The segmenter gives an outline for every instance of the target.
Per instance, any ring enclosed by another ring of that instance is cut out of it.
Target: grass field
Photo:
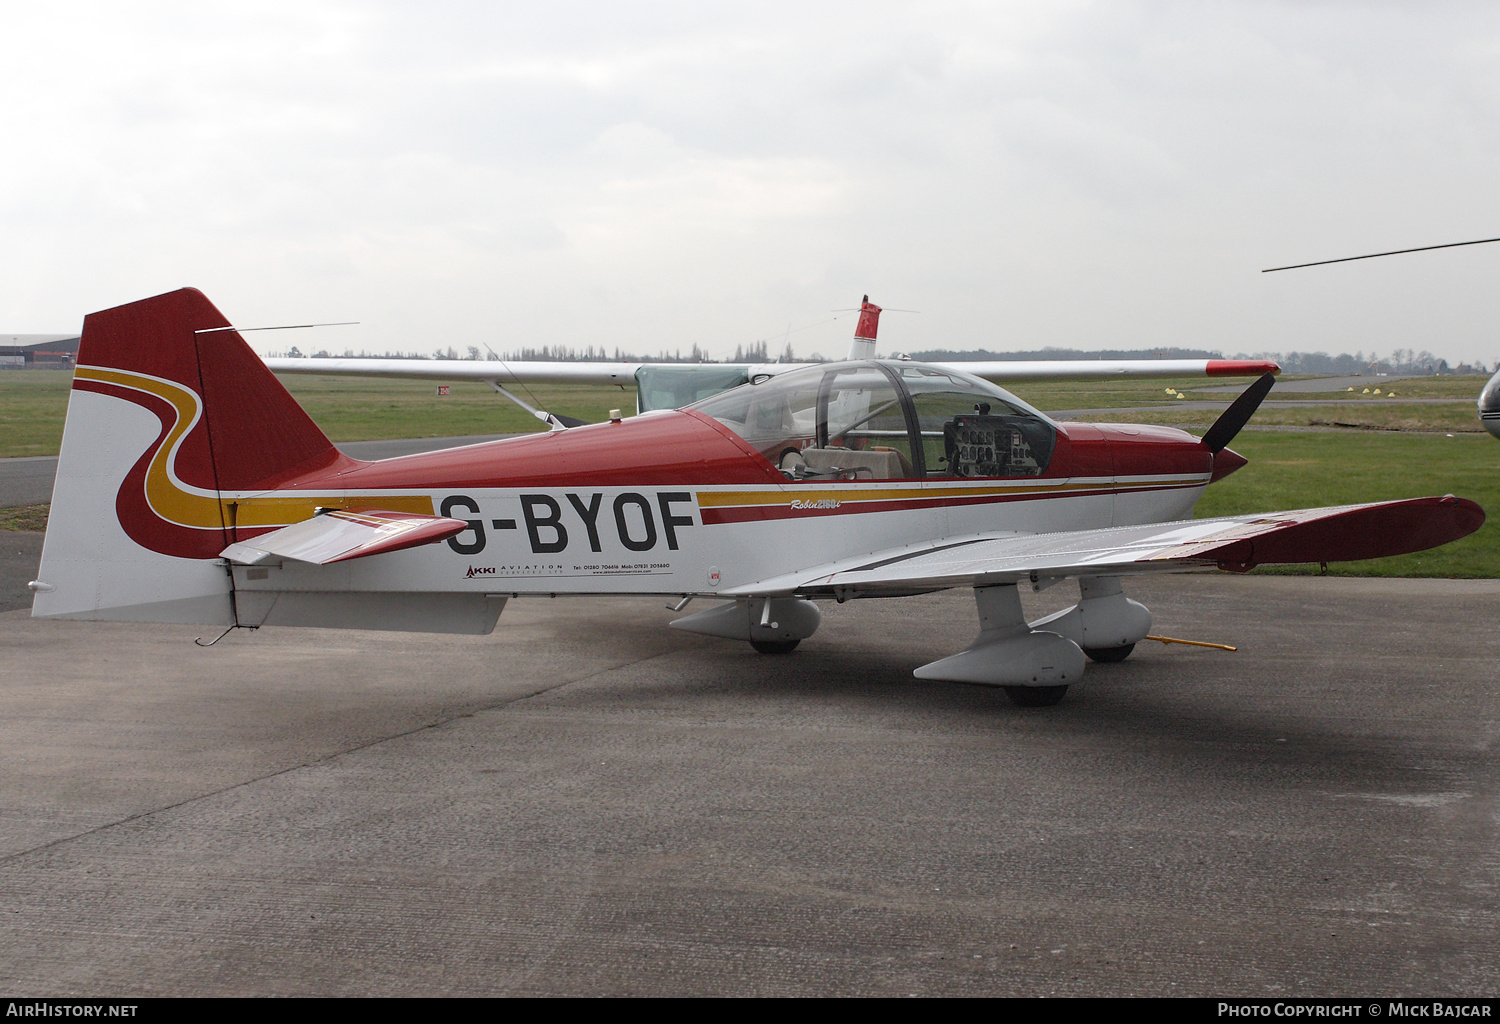
[[[334,442],[401,438],[457,436],[477,434],[530,432],[546,429],[539,421],[480,382],[453,382],[448,396],[436,396],[434,382],[365,378],[305,376],[282,377],[283,384]],[[613,407],[632,415],[635,410],[635,390],[576,385],[532,385],[529,390],[517,389],[518,397],[541,409],[591,422],[604,421]]]
[[[22,506],[0,507],[0,530],[41,532],[45,531],[49,506],[45,504]]]
[[[452,383],[450,396],[436,396],[433,382],[338,377],[290,376],[282,382],[334,442],[346,441],[526,432],[542,429],[540,422],[481,383]],[[58,454],[71,379],[68,373],[49,370],[0,371],[0,458]],[[611,407],[634,413],[635,391],[568,385],[542,385],[518,392],[523,399],[549,411],[594,422],[605,419]]]
[[[1490,513],[1500,512],[1500,444],[1487,435],[1400,434],[1355,432],[1244,432],[1230,446],[1251,461],[1243,469],[1209,487],[1197,506],[1197,516],[1203,517],[1453,493],[1476,501]],[[1473,578],[1500,578],[1500,519],[1491,518],[1480,530],[1463,540],[1426,552],[1386,559],[1329,564],[1329,575]],[[1311,574],[1321,571],[1315,566],[1255,570],[1261,572]]]
[[[1441,378],[1396,382],[1398,399],[1370,398],[1352,406],[1281,408],[1268,399],[1252,423],[1303,426],[1316,419],[1404,429],[1243,432],[1233,445],[1251,464],[1210,488],[1197,507],[1200,517],[1450,493],[1474,499],[1487,509],[1500,510],[1500,444],[1478,430],[1473,402],[1484,381],[1480,378]],[[539,422],[480,383],[453,383],[449,396],[437,397],[431,382],[296,376],[283,383],[334,441],[519,432],[540,429]],[[1015,392],[1042,409],[1120,408],[1108,418],[1153,423],[1208,423],[1217,415],[1211,410],[1129,408],[1170,402],[1169,386],[1199,400],[1233,397],[1193,392],[1208,385],[1200,378],[1175,381],[1058,382],[1016,386]],[[57,454],[71,377],[56,371],[11,371],[0,374],[0,457]],[[1500,578],[1500,523],[1488,523],[1473,536],[1431,552],[1375,561],[1329,565],[1330,574]],[[604,420],[610,407],[634,411],[634,391],[578,386],[536,386],[525,399],[551,411],[590,421]],[[45,505],[0,516],[0,529],[35,528],[45,521]],[[1407,404],[1400,397],[1463,399],[1452,403]],[[1307,399],[1348,395],[1334,392],[1285,396]],[[1315,568],[1257,569],[1261,572],[1319,572]]]
[[[1019,383],[1009,389],[1043,411],[1070,409],[1127,407],[1149,404],[1167,404],[1177,400],[1174,392],[1184,393],[1189,400],[1231,400],[1233,395],[1218,391],[1226,383],[1196,378],[1154,380],[1050,381]],[[1452,376],[1386,381],[1381,378],[1370,378],[1371,394],[1363,394],[1363,387],[1350,392],[1342,388],[1324,392],[1296,392],[1283,390],[1280,385],[1311,378],[1287,376],[1278,378],[1278,387],[1273,387],[1267,398],[1267,404],[1282,401],[1346,399],[1377,406],[1390,400],[1386,394],[1394,390],[1397,399],[1450,399],[1467,403],[1471,410],[1488,378],[1479,376]],[[1241,388],[1247,382],[1240,380],[1227,383]],[[1375,387],[1382,388],[1381,396],[1372,394]]]
[[[52,370],[0,370],[0,457],[56,455],[60,442],[68,395],[71,385],[71,373]]]
[[[1337,427],[1381,431],[1431,431],[1484,434],[1473,400],[1420,405],[1393,400],[1387,403],[1314,406],[1279,406],[1267,401],[1256,413],[1251,423],[1260,426]],[[1127,408],[1079,416],[1079,420],[1093,422],[1146,422],[1170,425],[1198,425],[1205,428],[1219,415],[1214,409],[1140,409]]]

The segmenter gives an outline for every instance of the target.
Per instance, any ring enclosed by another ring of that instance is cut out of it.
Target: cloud
[[[37,4],[9,15],[0,98],[0,229],[7,238],[0,287],[6,330],[65,331],[90,310],[192,282],[239,320],[361,319],[357,349],[593,344],[637,349],[705,345],[714,353],[819,320],[863,294],[925,312],[884,325],[891,348],[1194,345],[1237,351],[1427,348],[1453,359],[1496,358],[1490,282],[1500,259],[1480,248],[1283,275],[1257,274],[1278,263],[1495,234],[1499,15],[1480,5],[1034,3],[1030,4],[356,4],[311,1],[255,4]],[[849,326],[841,321],[797,335],[800,348],[842,352]]]

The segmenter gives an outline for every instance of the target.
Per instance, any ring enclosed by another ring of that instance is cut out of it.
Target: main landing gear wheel
[[[753,640],[749,641],[754,650],[762,654],[775,655],[791,653],[800,643],[800,639],[790,639],[792,640],[776,641]]]
[[[1102,663],[1116,663],[1125,660],[1132,652],[1135,644],[1104,648],[1084,649],[1084,653],[1095,662]]]
[[[1016,705],[1024,707],[1043,707],[1056,705],[1062,700],[1068,689],[1067,685],[1055,686],[1004,686],[1006,694]]]

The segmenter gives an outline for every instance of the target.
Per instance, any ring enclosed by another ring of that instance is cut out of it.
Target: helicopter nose
[[[1487,431],[1500,439],[1500,372],[1498,372],[1487,382],[1478,399],[1478,412],[1481,423]]]
[[[1228,448],[1224,448],[1213,455],[1212,472],[1209,483],[1215,482],[1232,473],[1248,463],[1247,459]]]

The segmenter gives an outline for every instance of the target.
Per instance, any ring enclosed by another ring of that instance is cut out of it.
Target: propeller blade
[[[1246,424],[1270,391],[1275,382],[1275,375],[1267,372],[1246,389],[1217,420],[1202,437],[1201,443],[1215,454],[1225,448]]]

